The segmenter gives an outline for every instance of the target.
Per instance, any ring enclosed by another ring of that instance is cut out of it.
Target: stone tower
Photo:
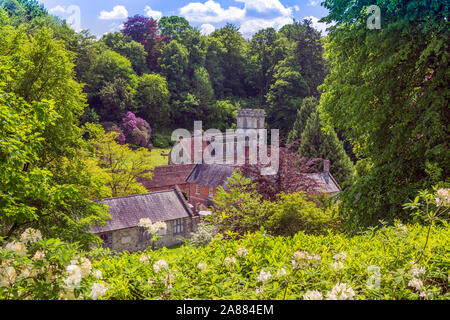
[[[237,129],[241,129],[245,130],[250,129],[265,129],[265,111],[261,109],[242,109],[238,110],[237,121]]]

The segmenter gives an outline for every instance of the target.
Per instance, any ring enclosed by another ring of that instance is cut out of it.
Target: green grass
[[[154,166],[161,166],[168,165],[168,156],[164,156],[160,154],[163,153],[169,154],[167,153],[169,153],[171,149],[158,149],[156,148],[151,151],[151,156],[154,161],[152,162],[156,165]]]

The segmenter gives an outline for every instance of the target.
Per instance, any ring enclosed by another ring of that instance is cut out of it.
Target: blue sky
[[[76,29],[88,29],[91,33],[100,37],[103,33],[118,31],[127,16],[138,14],[158,19],[162,16],[176,15],[185,17],[192,25],[199,28],[204,34],[208,34],[216,29],[221,27],[228,22],[238,25],[244,37],[248,38],[262,28],[273,27],[277,29],[293,21],[293,19],[300,20],[306,17],[311,18],[315,27],[322,31],[327,27],[317,21],[327,14],[327,10],[320,6],[320,0],[190,0],[67,0],[40,0],[51,14],[55,15],[67,20]]]

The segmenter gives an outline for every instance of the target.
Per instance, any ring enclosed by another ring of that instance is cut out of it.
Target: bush
[[[170,148],[173,144],[172,139],[171,141],[171,136],[167,136],[159,134],[153,134],[152,138],[151,139],[153,146],[157,148],[164,148],[162,149]]]
[[[191,233],[191,239],[187,241],[190,244],[196,247],[203,247],[209,244],[214,238],[218,231],[216,227],[213,225],[205,223],[202,223],[198,225],[198,229],[195,233]]]
[[[428,249],[418,266],[413,263],[418,257],[427,235],[427,229],[419,225],[405,226],[397,225],[351,237],[341,234],[314,236],[301,232],[293,237],[273,237],[261,232],[247,235],[238,241],[225,241],[218,237],[206,247],[183,246],[175,252],[166,249],[133,254],[125,253],[115,257],[103,257],[93,263],[93,267],[101,271],[108,286],[104,299],[168,299],[172,300],[195,299],[240,299],[245,300],[266,299],[303,299],[318,297],[329,299],[385,300],[390,299],[450,299],[449,284],[449,266],[448,247],[450,243],[450,227],[439,227],[430,237]],[[336,290],[340,287],[346,287],[346,294],[339,295]]]
[[[332,216],[332,209],[325,209],[318,208],[314,202],[307,200],[304,193],[294,193],[292,194],[281,194],[278,200],[274,206],[274,211],[268,222],[266,224],[267,230],[272,232],[273,234],[287,236],[294,236],[298,231],[302,231],[308,234],[326,234],[328,229],[335,229],[339,226],[338,219]]]

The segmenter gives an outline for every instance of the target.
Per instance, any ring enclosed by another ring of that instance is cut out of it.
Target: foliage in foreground
[[[316,236],[299,233],[293,237],[272,237],[263,232],[247,235],[238,241],[223,241],[219,236],[207,246],[202,248],[186,245],[173,252],[166,249],[133,254],[125,253],[113,257],[108,251],[98,250],[91,252],[92,264],[79,253],[77,261],[72,257],[77,253],[72,248],[57,241],[38,240],[25,247],[9,245],[0,250],[1,266],[0,299],[127,299],[337,299],[450,299],[449,266],[450,229],[446,223],[432,231],[423,255],[421,250],[427,237],[427,229],[419,225],[384,227],[377,231],[372,230],[357,236],[349,237],[343,234],[332,234]],[[414,265],[420,255],[420,263]]]

